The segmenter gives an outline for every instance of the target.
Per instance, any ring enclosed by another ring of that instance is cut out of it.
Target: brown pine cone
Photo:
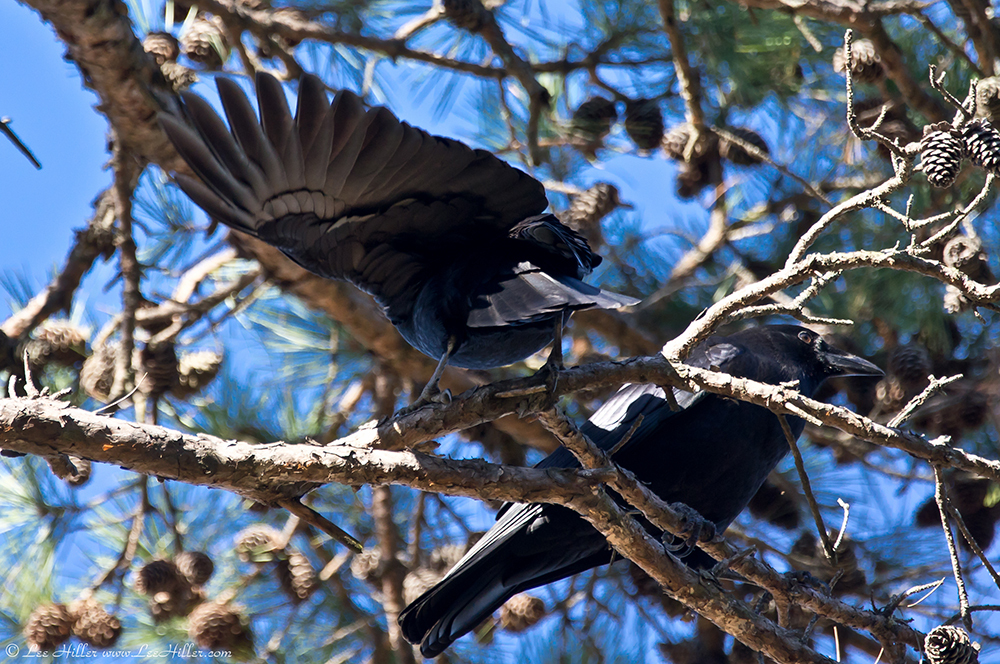
[[[604,243],[601,221],[609,214],[622,205],[619,196],[619,191],[614,185],[604,182],[597,182],[589,188],[573,198],[570,207],[560,220],[586,237],[592,248],[599,249]]]
[[[191,612],[189,620],[189,637],[202,647],[214,650],[228,650],[236,652],[244,652],[252,647],[252,637],[241,613],[229,605],[213,601],[203,603]]]
[[[451,544],[436,548],[431,553],[429,558],[428,567],[433,570],[443,573],[450,571],[459,561],[465,554],[469,547],[464,544]]]
[[[403,584],[403,589],[404,601],[409,604],[415,601],[425,592],[435,585],[441,580],[443,574],[435,570],[421,567],[408,573],[404,579]]]
[[[888,361],[889,374],[897,379],[907,395],[913,396],[920,392],[928,383],[928,377],[932,369],[931,359],[927,350],[921,345],[916,342],[898,346],[891,351]]]
[[[214,572],[214,563],[212,559],[208,554],[198,551],[184,551],[176,556],[175,561],[178,569],[183,577],[193,586],[202,586],[208,581]]]
[[[235,551],[243,562],[268,562],[274,559],[273,554],[282,537],[280,532],[267,524],[254,524],[237,533],[235,540]]]
[[[85,643],[96,649],[106,649],[112,647],[117,641],[121,633],[121,624],[118,618],[107,613],[103,605],[92,598],[74,601],[69,605],[68,610],[73,619],[72,631],[75,636]]]
[[[593,97],[585,101],[574,111],[570,125],[572,133],[586,141],[596,142],[605,137],[611,131],[612,125],[618,120],[618,112],[614,101],[601,97]]]
[[[472,33],[478,33],[484,28],[489,18],[489,11],[480,0],[443,0],[444,15],[455,26]]]
[[[371,581],[377,577],[380,572],[381,560],[380,549],[377,546],[368,548],[353,557],[350,566],[351,572],[354,577],[363,581]]]
[[[536,624],[545,616],[545,604],[540,598],[524,593],[520,593],[510,598],[501,608],[500,615],[500,624],[502,628],[510,632],[517,633],[522,632]]]
[[[929,183],[934,187],[945,188],[953,184],[961,168],[961,164],[965,154],[965,144],[959,133],[946,123],[939,123],[929,127],[925,127],[925,134],[921,142],[921,165]]]
[[[293,602],[297,604],[307,600],[319,587],[319,582],[316,572],[308,558],[299,551],[291,551],[286,558],[280,559],[276,569],[281,587]]]
[[[627,133],[637,147],[644,150],[652,150],[659,146],[664,137],[664,124],[662,112],[658,101],[654,99],[626,100],[624,127]]]
[[[180,42],[183,53],[192,60],[201,64],[208,69],[220,69],[229,55],[229,47],[222,30],[217,20],[200,14],[190,25],[188,29],[181,35]]]
[[[165,62],[160,68],[164,77],[171,87],[174,92],[179,92],[193,85],[199,79],[195,71],[176,62]]]
[[[1000,174],[1000,134],[988,120],[980,119],[966,123],[961,129],[961,133],[966,145],[967,154],[971,162],[978,167],[996,175]]]
[[[71,636],[73,620],[66,606],[62,604],[57,603],[38,606],[30,615],[24,629],[24,634],[29,647],[41,651],[51,651],[67,641]]]
[[[205,594],[203,589],[199,587],[193,587],[185,582],[181,587],[172,592],[160,592],[153,595],[149,602],[149,609],[155,624],[160,624],[174,618],[186,616],[205,599]]]
[[[49,364],[55,364],[63,366],[73,366],[84,360],[87,338],[84,331],[68,320],[50,320],[43,322],[35,331],[32,339],[28,341],[25,347],[32,368],[39,368]]]
[[[756,518],[765,519],[774,525],[787,530],[794,530],[798,528],[800,523],[800,515],[794,500],[783,491],[766,480],[749,503],[750,512]]]
[[[854,82],[873,83],[884,77],[885,73],[882,67],[880,57],[877,53],[873,42],[867,39],[856,40],[852,45],[851,70]],[[833,57],[833,64],[835,71],[842,72],[846,71],[846,53],[843,47],[837,49]]]
[[[161,67],[164,63],[176,61],[180,54],[180,45],[178,40],[171,34],[167,32],[154,31],[147,34],[142,43],[143,49],[152,56]]]
[[[87,395],[101,402],[107,402],[110,397],[110,392],[113,386],[115,374],[115,363],[119,345],[115,342],[110,343],[101,343],[95,346],[91,355],[84,361],[80,376],[80,384]]]
[[[145,564],[138,571],[135,576],[134,587],[137,593],[150,596],[163,592],[172,593],[187,584],[177,567],[171,560],[156,559]]]
[[[142,347],[139,353],[140,363],[140,368],[144,376],[138,386],[140,393],[152,397],[159,397],[170,391],[179,382],[178,363],[174,343],[165,343],[153,348],[147,344]]]
[[[719,147],[721,157],[736,165],[747,166],[763,163],[761,159],[751,154],[741,146],[720,138]],[[770,154],[766,141],[757,133],[749,129],[738,127],[728,128],[729,133],[757,148],[764,154]]]
[[[980,80],[977,87],[977,117],[982,117],[992,122],[996,122],[1000,121],[1000,77],[995,76]]]
[[[92,465],[89,460],[70,455],[62,454],[58,454],[45,457],[53,473],[54,474],[71,486],[76,487],[82,486],[88,482],[91,476],[92,470]]]
[[[217,376],[223,359],[222,355],[213,351],[204,350],[180,354],[178,365],[178,380],[171,388],[172,395],[182,399],[189,397],[205,388]]]

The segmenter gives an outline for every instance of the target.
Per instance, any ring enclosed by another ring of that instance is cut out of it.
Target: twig
[[[826,529],[806,471],[802,456],[787,419],[784,415],[777,415],[782,429],[793,454],[795,465],[798,472],[804,493],[822,542],[827,558],[835,564],[837,560],[837,554]]]
[[[836,540],[833,545],[833,550],[835,551],[839,550],[847,531],[850,511],[850,505],[838,497],[838,503],[844,511],[843,521]]]
[[[936,392],[945,386],[962,378],[964,374],[957,374],[952,376],[940,379],[930,376],[929,383],[922,392],[911,399],[886,425],[891,428],[897,428],[901,426]]]
[[[134,334],[136,321],[135,316],[142,299],[139,287],[141,270],[136,253],[136,247],[132,230],[132,200],[135,165],[134,159],[116,138],[114,142],[113,163],[115,176],[113,189],[116,215],[118,219],[118,236],[116,242],[118,248],[120,270],[123,280],[122,298],[123,302],[120,336],[115,363],[115,372],[110,394],[114,399],[126,392],[134,385],[133,366]]]
[[[977,557],[981,560],[991,576],[995,584],[1000,590],[1000,577],[990,561],[985,555],[978,543],[969,531],[959,510],[949,500],[948,505],[949,511],[966,541],[969,547]]]
[[[903,600],[913,595],[926,590],[930,591],[929,593],[910,606],[914,606],[924,600],[933,592],[943,585],[945,577],[937,581],[912,587],[899,594],[893,595],[887,603],[879,612],[885,615],[891,615],[901,604]]]
[[[954,537],[950,527],[950,512],[948,508],[950,503],[940,467],[934,464],[933,468],[935,476],[935,500],[938,506],[953,571],[956,582],[960,605],[960,613],[962,620],[966,625],[970,625],[969,602]]]
[[[311,508],[297,500],[286,499],[278,501],[279,505],[307,523],[317,528],[356,553],[360,553],[364,550],[361,542]]]
[[[783,165],[773,160],[769,154],[742,138],[714,125],[707,127],[719,137],[742,148],[756,158],[770,165],[786,176],[801,184],[805,192],[812,197],[823,202],[828,206],[833,205],[827,196],[802,177],[796,174]]]
[[[0,118],[0,130],[29,161],[39,170],[43,167],[29,148],[27,147],[10,127],[11,121],[10,117]]]

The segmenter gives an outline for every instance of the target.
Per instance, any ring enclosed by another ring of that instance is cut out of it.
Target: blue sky
[[[12,118],[11,127],[32,150],[44,167],[38,171],[4,138],[0,140],[0,195],[4,202],[0,225],[4,239],[0,253],[0,270],[25,270],[39,285],[47,281],[53,267],[63,261],[71,243],[71,229],[82,227],[91,213],[91,200],[111,181],[109,172],[101,169],[107,158],[105,149],[106,119],[91,108],[98,101],[93,93],[84,89],[78,67],[62,59],[64,49],[51,27],[43,23],[36,12],[23,5],[6,1],[0,4],[0,61],[7,64],[0,69],[0,115]],[[8,303],[4,297],[0,303],[0,317],[8,313]]]

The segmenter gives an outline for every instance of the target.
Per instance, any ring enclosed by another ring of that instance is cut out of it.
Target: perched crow
[[[432,395],[445,364],[480,369],[509,365],[542,349],[557,336],[553,352],[559,358],[561,324],[572,311],[590,308],[616,308],[637,302],[632,298],[603,291],[582,281],[603,259],[591,252],[586,240],[543,211],[549,205],[540,182],[485,151],[411,127],[383,107],[365,109],[359,97],[343,89],[329,102],[321,79],[307,74],[299,83],[297,108],[293,118],[280,83],[269,74],[257,73],[256,84],[260,121],[242,90],[231,79],[216,79],[229,129],[206,101],[194,94],[181,92],[185,119],[163,113],[159,118],[169,138],[197,176],[175,175],[179,186],[214,219],[277,247],[304,268],[325,277],[348,280],[372,294],[408,343],[440,362],[424,396]]]
[[[673,390],[680,411],[672,411],[662,388],[649,384],[624,385],[581,429],[600,449],[611,450],[642,416],[642,422],[614,455],[614,461],[631,471],[664,501],[685,503],[722,531],[741,512],[789,447],[777,417],[765,408],[705,392],[691,393]],[[408,606],[398,617],[403,633],[410,642],[421,644],[422,655],[432,658],[478,624],[515,594],[612,561],[612,550],[603,536],[578,514],[557,504],[507,504],[500,509],[496,523],[439,583]],[[849,375],[882,375],[882,371],[870,362],[827,345],[820,335],[796,325],[776,325],[748,329],[726,337],[712,337],[694,351],[687,364],[773,384],[797,380],[800,393],[810,396],[827,377]],[[579,465],[569,451],[562,447],[535,466],[565,468]],[[788,419],[795,436],[805,427],[801,419]],[[663,533],[645,521],[643,525],[658,537]]]

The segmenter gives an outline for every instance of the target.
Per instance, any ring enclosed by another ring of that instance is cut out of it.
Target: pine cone
[[[403,583],[403,594],[405,602],[409,604],[415,601],[425,592],[435,585],[443,576],[443,574],[432,569],[422,567],[414,570],[405,576]]]
[[[982,551],[988,550],[995,537],[996,526],[999,515],[995,509],[984,508],[968,516],[963,516],[963,520],[973,539]],[[959,543],[967,552],[973,549],[963,535],[959,536]]]
[[[55,603],[38,606],[30,615],[24,629],[24,635],[30,648],[40,651],[51,651],[67,641],[71,636],[73,620],[66,607],[62,604]]]
[[[973,164],[993,174],[1000,174],[1000,134],[988,120],[982,119],[971,121],[962,127],[961,133],[966,145],[967,155]]]
[[[85,643],[96,649],[106,649],[112,647],[117,641],[121,633],[121,624],[119,619],[109,614],[101,604],[92,598],[74,601],[69,605],[68,611],[73,619],[72,631],[75,636]]]
[[[176,61],[180,54],[180,45],[177,39],[171,34],[167,32],[154,31],[147,34],[142,43],[143,49],[148,53],[154,57],[158,65],[162,67],[163,63]]]
[[[928,182],[933,186],[940,188],[946,188],[954,182],[961,168],[961,164],[965,154],[965,145],[960,134],[946,123],[940,123],[929,128],[925,128],[925,134],[921,142],[921,163]]]
[[[501,608],[500,615],[500,624],[503,629],[515,633],[523,632],[540,621],[545,616],[545,606],[543,600],[526,593],[520,593],[510,598]]]
[[[684,154],[686,147],[691,135],[691,126],[687,123],[683,123],[672,126],[666,133],[663,138],[661,145],[667,157],[677,161],[684,161]]]
[[[953,286],[947,284],[943,297],[943,308],[946,313],[951,314],[955,314],[972,309],[972,302],[959,290]]]
[[[142,394],[152,397],[159,397],[171,390],[179,380],[177,355],[173,343],[167,343],[154,347],[144,345],[139,354],[141,370],[145,375],[139,386],[139,390]]]
[[[163,592],[173,593],[187,584],[174,562],[167,560],[157,559],[147,563],[136,572],[134,587],[137,593],[150,596]]]
[[[934,628],[926,636],[924,642],[925,657],[928,664],[973,664],[978,662],[979,649],[978,644],[973,645],[966,631],[958,626],[943,625]]]
[[[601,97],[594,97],[585,101],[574,111],[571,122],[572,133],[586,141],[595,142],[599,141],[611,131],[612,125],[618,120],[618,112],[614,101]]]
[[[172,394],[178,398],[184,399],[202,390],[217,376],[223,359],[222,355],[213,351],[205,350],[181,354],[178,363],[178,379],[171,389]]]
[[[67,320],[46,320],[36,330],[33,337],[25,346],[32,368],[39,368],[51,363],[64,366],[73,366],[84,359],[87,338],[83,330]]]
[[[664,125],[663,117],[658,101],[654,99],[626,100],[625,120],[624,124],[626,132],[638,148],[645,150],[652,150],[659,146],[664,136]]]
[[[371,581],[377,577],[381,563],[380,549],[376,546],[371,548],[367,548],[363,551],[353,557],[350,567],[353,576],[358,579],[364,581]]]
[[[192,611],[189,617],[189,636],[200,646],[214,650],[228,650],[236,652],[243,652],[252,647],[252,637],[241,613],[228,605],[213,601],[204,603]]]
[[[191,23],[189,27],[181,36],[180,41],[183,52],[190,59],[203,65],[208,69],[220,69],[229,55],[229,47],[222,31],[216,20],[208,18],[204,15],[200,15]]]
[[[1000,77],[995,76],[980,80],[977,87],[977,117],[984,118],[992,122],[1000,121]]]
[[[857,101],[854,108],[859,126],[865,129],[872,129],[882,112],[883,107],[887,106],[884,119],[878,128],[878,132],[887,138],[901,145],[905,145],[920,138],[922,134],[909,119],[903,106],[895,102],[887,102],[879,97],[875,97]],[[879,142],[877,149],[880,156],[891,162],[892,153]]]
[[[82,486],[88,482],[91,476],[92,470],[92,466],[89,460],[70,455],[62,454],[46,456],[45,458],[54,474],[71,486],[76,487]]]
[[[214,563],[211,557],[204,552],[196,551],[184,551],[177,555],[175,559],[175,563],[182,576],[193,586],[202,586],[208,581],[214,572]]]
[[[957,268],[979,283],[992,283],[994,278],[988,264],[988,258],[983,248],[982,241],[976,236],[957,235],[948,241],[943,251],[942,260],[947,266]]]
[[[197,75],[194,70],[175,62],[165,62],[160,68],[164,77],[171,87],[174,92],[179,92],[193,85],[198,79]]]
[[[192,587],[185,582],[182,587],[173,592],[160,592],[153,595],[149,602],[149,610],[156,624],[160,624],[171,619],[188,615],[198,605],[204,601],[205,597],[204,590],[199,587]]]
[[[115,357],[118,351],[118,343],[101,343],[94,348],[92,354],[84,361],[80,375],[80,384],[87,395],[101,402],[107,402],[110,397],[110,392],[113,386],[115,374]]]
[[[443,574],[451,570],[465,554],[469,547],[463,544],[452,544],[436,548],[430,555],[428,567]]]
[[[750,512],[756,518],[765,519],[774,525],[787,530],[794,530],[798,528],[800,521],[800,516],[795,502],[783,491],[766,480],[749,503]]]
[[[443,0],[444,15],[455,26],[473,33],[478,33],[483,29],[489,19],[489,11],[480,0]]]
[[[319,581],[316,573],[309,559],[299,551],[291,551],[286,558],[278,561],[277,572],[280,585],[293,602],[297,604],[309,598],[319,587]]]
[[[884,77],[885,73],[882,67],[880,58],[875,49],[873,42],[867,39],[856,40],[852,45],[851,70],[854,82],[873,83]],[[835,71],[842,72],[846,70],[846,51],[842,47],[837,49],[833,57],[833,64]]]
[[[682,162],[679,164],[678,171],[676,178],[676,192],[679,198],[686,199],[691,199],[698,195],[705,187],[709,185],[710,175],[708,162],[702,160],[694,163]]]
[[[619,196],[619,191],[614,185],[604,182],[598,182],[572,199],[572,204],[560,220],[586,237],[592,248],[599,249],[604,243],[603,233],[600,225],[603,218],[622,205]]]
[[[927,351],[922,345],[915,343],[911,343],[898,346],[891,351],[888,361],[888,367],[890,375],[896,378],[907,394],[914,395],[922,390],[928,383],[928,377],[932,369],[931,359]]]
[[[282,537],[280,532],[267,524],[255,524],[240,531],[235,538],[235,551],[244,562],[266,562],[273,559],[273,553]]]
[[[747,166],[763,163],[761,159],[751,154],[741,146],[726,140],[719,140],[719,147],[720,155],[725,159],[736,165]],[[763,138],[755,132],[745,128],[735,127],[727,129],[729,133],[757,148],[765,154],[770,154],[768,146]]]

